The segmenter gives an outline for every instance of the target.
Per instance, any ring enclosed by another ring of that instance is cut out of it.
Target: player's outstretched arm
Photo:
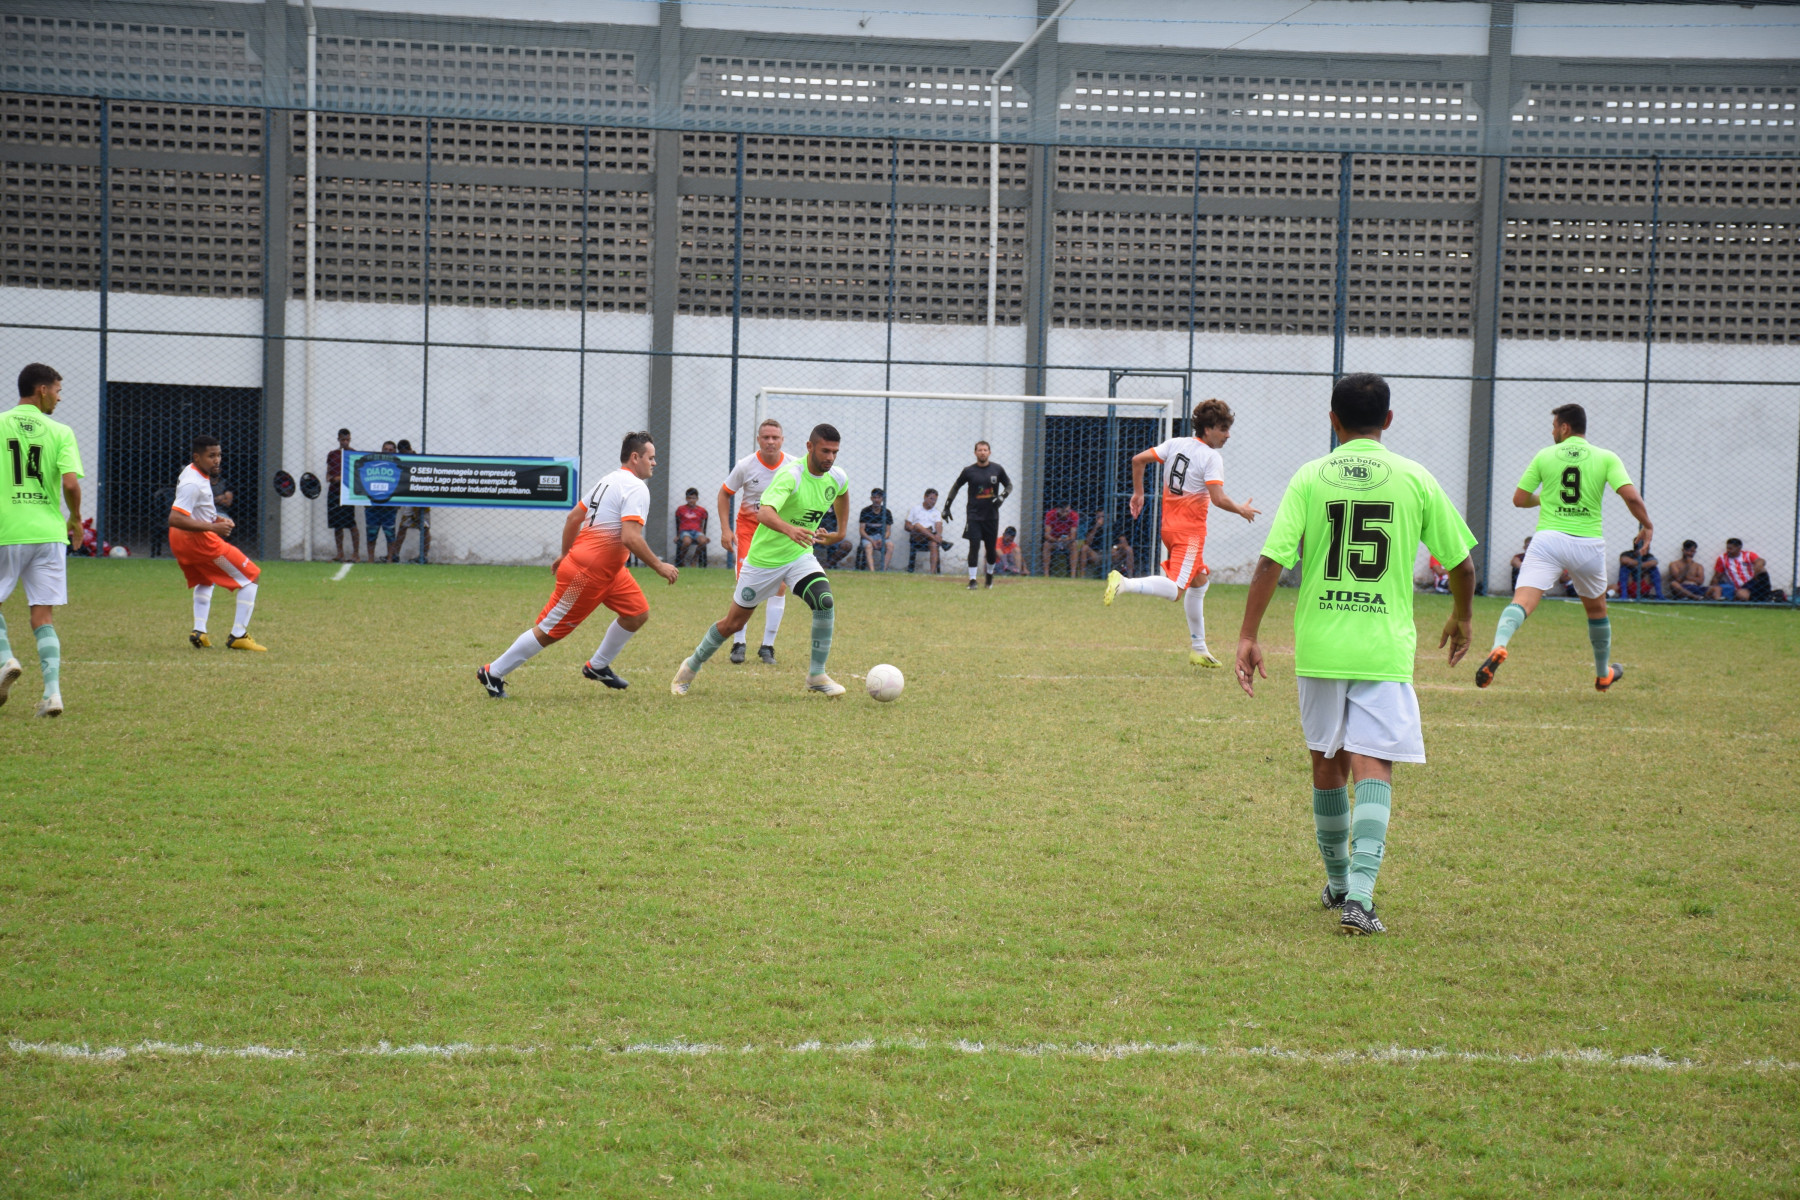
[[[1003,505],[1010,496],[1013,489],[1012,481],[1004,468],[996,465],[1000,487],[996,505]]]
[[[1147,463],[1157,460],[1155,449],[1151,448],[1141,451],[1132,457],[1131,464],[1133,489],[1129,507],[1130,515],[1135,519],[1141,515],[1145,501],[1144,480]]]
[[[1512,501],[1515,508],[1528,508],[1540,506],[1540,497],[1535,493],[1516,486]]]
[[[1453,601],[1453,612],[1443,629],[1439,649],[1449,646],[1448,665],[1454,667],[1463,660],[1471,643],[1472,601],[1475,582],[1475,571],[1471,554],[1449,571],[1448,584]]]
[[[211,523],[199,520],[177,509],[171,509],[168,519],[169,527],[194,532],[228,534],[235,527],[229,518],[222,517],[217,521]]]
[[[1253,522],[1260,511],[1252,507],[1253,497],[1248,497],[1241,506],[1227,499],[1221,484],[1207,483],[1211,503],[1222,510],[1241,516],[1249,522]]]
[[[1277,588],[1282,568],[1278,562],[1264,555],[1260,556],[1250,585],[1240,632],[1236,663],[1236,678],[1247,696],[1254,697],[1254,680],[1257,675],[1267,679],[1263,652],[1258,642],[1261,621]]]
[[[1642,530],[1644,546],[1648,549],[1653,533],[1653,526],[1647,512],[1647,508],[1636,486],[1632,484],[1626,484],[1617,489],[1618,495],[1638,522]]]
[[[730,489],[722,485],[717,494],[716,506],[720,523],[719,544],[727,551],[735,552],[736,547],[735,528],[731,510],[732,501],[734,494]]]
[[[644,537],[642,528],[636,521],[626,520],[621,524],[621,542],[631,554],[638,558],[672,585],[677,581],[679,569],[660,559],[650,548]]]
[[[78,476],[71,472],[67,472],[62,475],[62,489],[65,503],[68,509],[67,526],[67,533],[72,549],[79,549],[84,535],[80,512],[81,504],[81,490]]]
[[[959,474],[951,489],[944,503],[943,516],[946,521],[954,519],[953,512],[953,505],[965,482],[966,470],[963,474]]]

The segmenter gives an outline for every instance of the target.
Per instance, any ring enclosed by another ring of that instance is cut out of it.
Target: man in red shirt
[[[675,510],[676,528],[676,544],[675,563],[676,567],[682,566],[688,549],[694,549],[696,564],[702,567],[706,566],[706,547],[710,540],[705,534],[708,518],[707,510],[697,504],[699,494],[697,489],[689,488],[685,494],[685,503]]]
[[[1066,502],[1062,506],[1048,509],[1045,516],[1043,551],[1042,557],[1044,572],[1048,576],[1053,551],[1060,550],[1072,555],[1073,535],[1080,522],[1080,513]]]
[[[1761,556],[1744,549],[1741,539],[1729,538],[1726,543],[1725,553],[1715,560],[1714,574],[1708,594],[1710,599],[1719,599],[1767,602],[1772,599],[1772,590],[1766,562]]]

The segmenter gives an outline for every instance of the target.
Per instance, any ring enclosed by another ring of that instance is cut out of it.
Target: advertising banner
[[[351,505],[571,509],[577,501],[578,465],[571,459],[403,454],[350,451],[344,455],[342,501]]]

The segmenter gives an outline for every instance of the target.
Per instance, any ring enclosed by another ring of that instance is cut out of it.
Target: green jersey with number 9
[[[1519,481],[1518,489],[1534,493],[1543,486],[1537,529],[1559,531],[1576,537],[1593,538],[1603,537],[1602,502],[1607,486],[1617,490],[1632,483],[1620,459],[1615,453],[1593,446],[1580,436],[1572,436],[1537,453]]]
[[[1345,442],[1332,454],[1304,465],[1290,480],[1261,553],[1288,569],[1305,552],[1295,620],[1295,672],[1300,676],[1334,679],[1411,681],[1419,638],[1414,624],[1412,574],[1420,542],[1449,570],[1463,562],[1477,541],[1439,484],[1423,466],[1389,451],[1377,440],[1362,438]]]
[[[67,542],[68,534],[62,503],[62,479],[65,474],[84,475],[74,434],[69,427],[46,416],[33,404],[22,403],[0,416],[0,546]]]

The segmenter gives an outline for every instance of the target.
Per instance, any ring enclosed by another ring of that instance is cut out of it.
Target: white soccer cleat
[[[808,691],[830,697],[836,697],[845,694],[847,690],[843,685],[839,684],[828,675],[821,674],[808,676]]]
[[[1109,573],[1106,583],[1103,598],[1103,603],[1108,606],[1112,605],[1117,594],[1120,586],[1125,580],[1124,574],[1114,569]]]
[[[36,709],[36,716],[51,718],[59,717],[64,711],[64,705],[59,692],[41,699]]]
[[[697,676],[697,672],[689,668],[685,659],[678,669],[670,685],[671,693],[676,696],[683,696],[687,695],[692,682]]]
[[[0,664],[0,705],[4,705],[8,698],[12,685],[24,674],[22,666],[16,658],[9,658],[4,664]]]

